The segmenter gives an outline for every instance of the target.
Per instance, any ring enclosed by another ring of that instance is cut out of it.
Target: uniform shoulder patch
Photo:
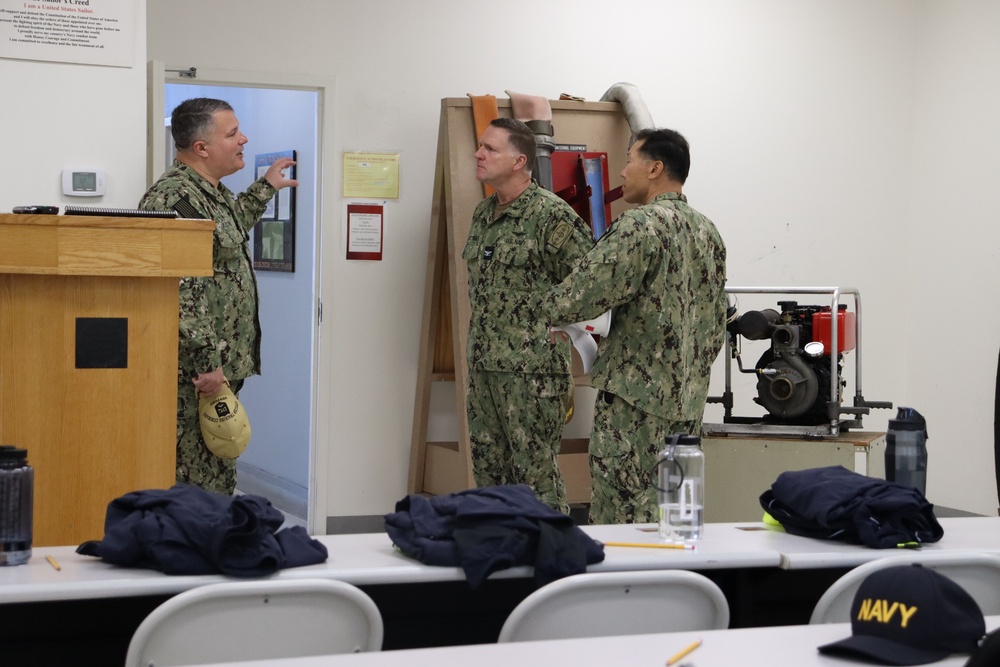
[[[553,251],[559,250],[571,236],[573,232],[573,228],[571,224],[565,221],[560,221],[551,232],[546,241],[546,245]]]

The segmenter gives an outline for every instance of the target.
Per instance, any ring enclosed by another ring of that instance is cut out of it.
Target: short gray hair
[[[182,150],[191,148],[194,142],[203,138],[211,130],[214,121],[213,116],[217,111],[233,111],[231,105],[226,101],[210,98],[192,98],[183,102],[174,109],[171,115],[171,132],[176,148]]]

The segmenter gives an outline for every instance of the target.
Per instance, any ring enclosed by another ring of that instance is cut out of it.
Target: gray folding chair
[[[381,650],[383,622],[376,605],[363,591],[347,583],[331,580],[305,579],[301,580],[249,580],[207,585],[183,592],[160,605],[139,625],[128,647],[126,667],[161,667],[244,660],[304,656]]]
[[[695,572],[679,570],[579,574],[559,579],[533,592],[512,611],[501,630],[498,641],[503,642],[652,633],[706,629],[724,629],[728,627],[730,614],[728,604],[720,588],[708,578]]]

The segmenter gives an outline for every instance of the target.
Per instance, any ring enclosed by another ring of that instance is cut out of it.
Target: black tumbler
[[[33,469],[27,464],[27,451],[8,445],[0,445],[0,565],[19,565],[27,562],[31,556],[32,550],[33,520]]]
[[[926,495],[927,451],[926,447],[927,433],[926,422],[923,416],[913,408],[899,407],[896,419],[890,419],[886,439],[887,443],[885,454],[886,480],[917,489],[921,494]]]

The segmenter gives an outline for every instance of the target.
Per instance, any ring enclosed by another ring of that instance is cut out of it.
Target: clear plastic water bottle
[[[927,451],[926,446],[927,432],[925,418],[913,408],[898,407],[896,419],[890,419],[886,436],[885,467],[887,481],[915,488],[926,496],[926,483]]]
[[[33,469],[27,464],[27,451],[8,445],[0,445],[0,565],[18,565],[28,562],[32,552],[33,520]]]
[[[665,447],[661,452],[658,460],[659,522],[659,534],[662,540],[673,542],[686,542],[699,539],[703,530],[704,520],[704,477],[705,467],[704,454],[701,448],[700,437],[692,435],[672,435],[667,437]]]

